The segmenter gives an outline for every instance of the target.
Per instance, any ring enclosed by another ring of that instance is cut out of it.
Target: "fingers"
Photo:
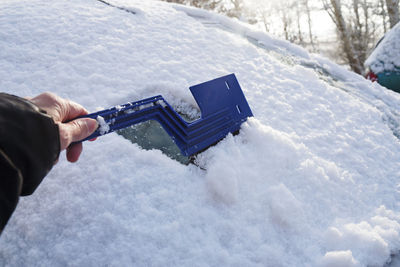
[[[66,154],[67,160],[71,162],[75,162],[78,160],[83,148],[82,143],[75,144],[71,145],[71,143],[79,141],[86,138],[90,135],[97,129],[98,125],[96,120],[88,118],[84,118],[80,119],[77,119],[68,123],[59,123],[60,141],[61,150],[67,149]]]
[[[96,120],[88,118],[76,119],[77,117],[88,114],[88,111],[80,105],[72,101],[60,97],[50,92],[46,92],[28,100],[47,112],[59,126],[60,144],[61,150],[67,149],[67,157],[68,161],[73,162],[77,161],[82,151],[82,144],[76,144],[72,145],[70,144],[84,139],[93,133],[97,129],[98,125]]]
[[[60,141],[61,150],[63,150],[70,146],[71,143],[79,141],[87,137],[91,134],[97,129],[98,125],[96,120],[88,118],[84,118],[80,119],[77,119],[67,123],[59,123]]]
[[[71,162],[76,162],[78,160],[83,148],[82,143],[77,143],[79,144],[75,144],[68,147],[66,153],[67,160]]]

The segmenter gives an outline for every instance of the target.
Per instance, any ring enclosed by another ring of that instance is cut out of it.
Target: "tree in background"
[[[324,6],[329,15],[336,26],[338,33],[340,37],[341,45],[346,60],[352,70],[357,73],[361,74],[363,71],[363,66],[360,60],[357,56],[357,51],[356,51],[352,41],[352,32],[353,32],[351,28],[349,29],[348,25],[345,20],[342,9],[341,0],[329,0],[331,1],[324,0]],[[354,32],[354,34],[359,36],[362,34],[359,32]],[[354,31],[356,28],[354,26]]]
[[[241,18],[244,10],[244,1],[242,0],[231,0],[224,2],[224,3],[221,7],[221,11],[231,17],[235,17],[239,19]]]
[[[309,4],[309,0],[293,1],[295,0],[268,1],[250,0],[246,0],[244,6],[246,10],[252,10],[252,19],[264,26],[264,30],[269,33],[294,43],[304,46],[308,46],[311,44],[311,50],[315,52],[315,38],[311,31],[311,9]],[[308,21],[305,23],[308,27],[304,27],[304,21]],[[308,16],[308,20],[305,17]]]
[[[379,0],[378,5],[378,9],[375,10],[375,14],[381,17],[381,19],[383,27],[384,32],[387,32],[387,18],[386,5],[385,0]]]
[[[391,28],[398,23],[400,19],[399,14],[399,0],[386,0],[387,11],[389,18],[390,26]]]
[[[309,38],[309,42],[312,49],[311,50],[312,52],[316,52],[317,51],[316,46],[314,42],[315,37],[313,36],[312,29],[311,9],[310,7],[309,0],[303,0],[302,5],[303,3],[305,14],[306,12],[307,20],[308,32]]]
[[[257,25],[268,33],[300,45],[312,52],[323,52],[337,62],[341,64],[348,64],[353,71],[360,74],[364,72],[363,64],[378,40],[382,37],[385,32],[399,22],[399,0],[324,0],[320,1],[312,0],[282,0],[278,1],[262,0],[161,0],[178,3],[216,11],[249,23]],[[313,12],[320,12],[324,10],[328,13],[336,27],[337,41],[328,43],[322,43],[313,32]]]
[[[345,63],[347,63],[353,71],[360,74],[364,74],[364,63],[371,51],[375,46],[376,42],[380,39],[387,30],[387,17],[389,17],[391,27],[394,20],[391,16],[397,17],[398,23],[399,7],[399,0],[386,0],[386,4],[382,0],[378,1],[366,0],[323,0],[325,10],[327,11],[336,27],[340,43],[339,50],[341,56]],[[390,11],[393,15],[388,15]],[[396,9],[397,13],[392,10]]]

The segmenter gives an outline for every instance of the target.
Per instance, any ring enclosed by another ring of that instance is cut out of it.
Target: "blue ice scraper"
[[[197,103],[201,112],[201,118],[190,123],[185,121],[167,102],[164,98],[160,95],[114,107],[104,110],[89,114],[83,117],[89,117],[97,120],[101,126],[90,136],[82,141],[88,140],[129,126],[149,120],[155,120],[159,122],[165,130],[172,138],[181,151],[184,156],[191,156],[202,151],[221,140],[229,133],[233,133],[238,131],[242,123],[249,117],[253,115],[239,84],[234,74],[230,74],[219,78],[196,85],[190,87],[191,92]]]

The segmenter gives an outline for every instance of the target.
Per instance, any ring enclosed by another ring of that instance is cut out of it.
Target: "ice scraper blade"
[[[199,107],[201,112],[201,118],[192,122],[186,122],[167,102],[161,95],[156,96],[114,107],[83,116],[95,119],[99,122],[99,128],[90,136],[80,142],[91,139],[139,123],[149,120],[155,120],[159,122],[165,131],[169,134],[181,151],[183,155],[190,156],[202,151],[221,140],[229,133],[237,132],[244,121],[253,115],[234,73],[222,77],[199,84],[190,87],[191,92]]]

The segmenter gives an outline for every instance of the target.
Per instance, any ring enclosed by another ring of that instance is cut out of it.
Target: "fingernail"
[[[92,133],[93,132],[98,128],[98,124],[96,120],[92,119],[86,119],[86,124],[89,131],[90,132]]]

